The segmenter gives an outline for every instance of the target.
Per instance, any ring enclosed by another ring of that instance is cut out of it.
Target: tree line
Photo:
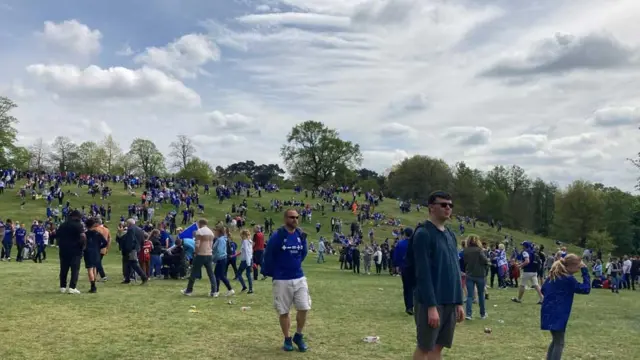
[[[285,188],[301,185],[308,189],[328,185],[353,186],[392,198],[425,205],[428,194],[435,190],[447,190],[455,197],[456,214],[474,217],[483,221],[500,221],[506,227],[554,238],[561,241],[606,252],[612,251],[629,254],[640,252],[640,197],[603,184],[577,180],[565,188],[539,178],[533,179],[518,165],[494,167],[491,171],[485,172],[470,167],[462,161],[450,166],[444,160],[422,155],[414,156],[394,165],[386,176],[362,167],[362,155],[359,145],[340,138],[338,131],[316,121],[307,121],[294,126],[288,134],[280,151],[286,171],[276,164],[257,164],[251,160],[235,163],[225,167],[212,165],[196,156],[196,147],[186,135],[179,135],[171,145],[167,160],[150,139],[136,138],[125,152],[110,134],[99,142],[88,141],[78,144],[63,136],[57,136],[50,145],[39,139],[28,148],[16,145],[15,118],[8,113],[16,106],[10,99],[0,97],[0,140],[5,146],[0,148],[0,168],[12,167],[21,170],[54,171],[72,171],[90,174],[137,174],[145,176],[168,175],[208,182],[214,179],[236,182],[275,183]]]

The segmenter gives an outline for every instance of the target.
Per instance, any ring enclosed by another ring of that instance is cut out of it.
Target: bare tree
[[[107,174],[111,174],[117,163],[119,159],[122,154],[122,151],[118,143],[113,139],[112,135],[108,135],[103,141],[101,145],[105,155],[104,164]]]
[[[178,170],[182,170],[186,168],[190,160],[195,156],[196,150],[191,140],[187,136],[183,135],[178,135],[177,140],[170,144],[171,151],[169,155],[173,160],[171,164],[172,167]]]
[[[47,159],[47,155],[48,149],[47,145],[42,138],[38,138],[36,142],[29,147],[29,151],[31,156],[31,168],[39,171],[43,171],[45,167],[45,163]]]
[[[54,167],[57,167],[61,172],[68,171],[68,168],[71,162],[75,159],[76,155],[77,145],[73,142],[67,137],[61,136],[57,136],[52,145],[52,152],[50,156],[51,160],[54,164]]]

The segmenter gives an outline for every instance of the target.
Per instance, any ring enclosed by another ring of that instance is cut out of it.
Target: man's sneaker
[[[305,352],[309,349],[308,348],[305,342],[304,343],[303,335],[298,333],[296,333],[293,338],[293,343],[297,346],[299,351],[301,352]]]
[[[413,309],[406,309],[406,313],[409,315],[413,316],[414,314],[414,313]]]
[[[254,293],[253,290],[250,290],[246,293],[249,294],[253,294]]]
[[[182,292],[181,293],[186,296],[191,296],[192,294],[192,292],[187,290],[188,289],[184,289],[180,291]]]
[[[486,320],[488,318],[488,314],[484,314],[486,315],[482,315],[481,318],[482,320]]]
[[[219,292],[214,292],[209,295],[215,298],[219,297]]]
[[[67,292],[67,288],[65,288],[61,287],[60,289],[60,293],[64,294],[65,293]]]
[[[225,295],[226,297],[233,296],[235,293],[236,292],[232,289],[228,291]]]
[[[108,277],[104,276],[106,277],[100,279],[99,281],[101,282],[105,282],[108,281]]]
[[[283,347],[282,347],[284,351],[290,352],[294,350],[292,339],[289,337],[290,338],[285,338],[283,345]]]
[[[247,287],[243,287],[241,290],[241,293],[247,291]]]
[[[516,298],[512,298],[511,301],[517,303],[521,303],[522,301],[520,299]]]
[[[465,319],[470,321],[474,319],[470,316],[465,316]]]
[[[78,290],[74,288],[69,288],[68,291],[69,294],[80,294],[82,293]]]
[[[537,305],[542,305],[543,303],[542,299],[541,301],[540,299],[537,303]]]

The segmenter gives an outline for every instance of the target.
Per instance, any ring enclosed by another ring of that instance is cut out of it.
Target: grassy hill
[[[120,258],[114,249],[105,259],[105,267],[112,281],[99,284],[98,294],[64,295],[58,293],[58,263],[55,249],[49,249],[49,259],[43,264],[6,262],[0,263],[1,342],[0,359],[65,359],[69,360],[106,359],[284,359],[408,359],[415,346],[414,320],[403,313],[400,277],[358,275],[340,270],[336,256],[328,256],[326,264],[317,264],[312,253],[304,264],[314,305],[308,320],[306,334],[311,350],[306,354],[280,352],[281,336],[272,304],[270,282],[257,281],[254,295],[238,294],[230,305],[225,298],[208,299],[206,282],[197,282],[194,297],[182,297],[179,292],[187,281],[155,280],[145,287],[119,284]],[[509,299],[517,293],[515,289],[490,291],[491,299],[487,303],[489,319],[468,321],[458,326],[454,347],[446,356],[455,359],[511,359],[515,356],[531,359],[543,359],[550,337],[539,329],[539,315],[534,293],[527,292],[524,304],[514,304]],[[636,293],[623,291],[619,296],[603,291],[594,291],[590,296],[577,296],[567,336],[565,359],[600,359],[606,357],[620,357],[640,351],[636,341],[640,308]],[[19,199],[13,191],[6,191],[0,198],[0,216],[27,222],[45,215],[45,202],[28,200],[22,211]],[[259,213],[253,205],[258,201],[267,206],[270,199],[299,199],[305,196],[284,191],[248,199],[249,219],[261,224],[266,216],[272,216],[277,226],[281,221],[281,213]],[[387,199],[375,210],[400,219],[404,225],[412,226],[425,218],[426,212],[400,214],[395,200]],[[140,200],[128,195],[120,185],[115,185],[113,197],[106,200],[112,205],[114,221],[126,212],[127,205]],[[214,197],[202,196],[208,220],[221,220],[233,201],[239,204],[243,197],[219,205]],[[349,211],[333,213],[326,206],[326,215],[314,212],[313,223],[320,219],[323,225],[321,235],[329,236],[330,216],[339,216],[347,225],[354,217]],[[503,233],[512,234],[517,242],[528,239],[555,250],[552,240],[504,229]],[[480,222],[478,228],[466,230],[489,240],[498,240],[504,237]],[[94,200],[82,189],[72,188],[81,196],[67,198],[73,206],[88,205]],[[392,226],[379,226],[375,231],[377,240],[391,236]],[[380,344],[364,344],[361,339],[369,335],[381,336]],[[83,268],[78,288],[85,293],[89,285]],[[317,240],[312,224],[302,224],[312,240]],[[162,216],[170,209],[167,205],[155,215]],[[200,313],[189,313],[190,306],[196,306]],[[240,306],[251,306],[251,311],[241,312]],[[493,328],[491,336],[484,333],[484,327]],[[478,308],[475,304],[474,313],[477,319]],[[238,291],[237,282],[231,282]]]

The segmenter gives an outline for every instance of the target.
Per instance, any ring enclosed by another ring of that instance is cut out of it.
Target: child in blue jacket
[[[552,336],[552,341],[549,346],[546,359],[549,360],[560,360],[563,353],[565,333],[571,310],[574,297],[574,294],[589,294],[591,287],[588,269],[579,256],[573,254],[569,254],[564,257],[554,262],[549,272],[549,276],[542,286],[542,291],[544,298],[541,308],[541,329],[550,331]],[[582,278],[582,283],[578,282],[573,274],[581,270]]]

